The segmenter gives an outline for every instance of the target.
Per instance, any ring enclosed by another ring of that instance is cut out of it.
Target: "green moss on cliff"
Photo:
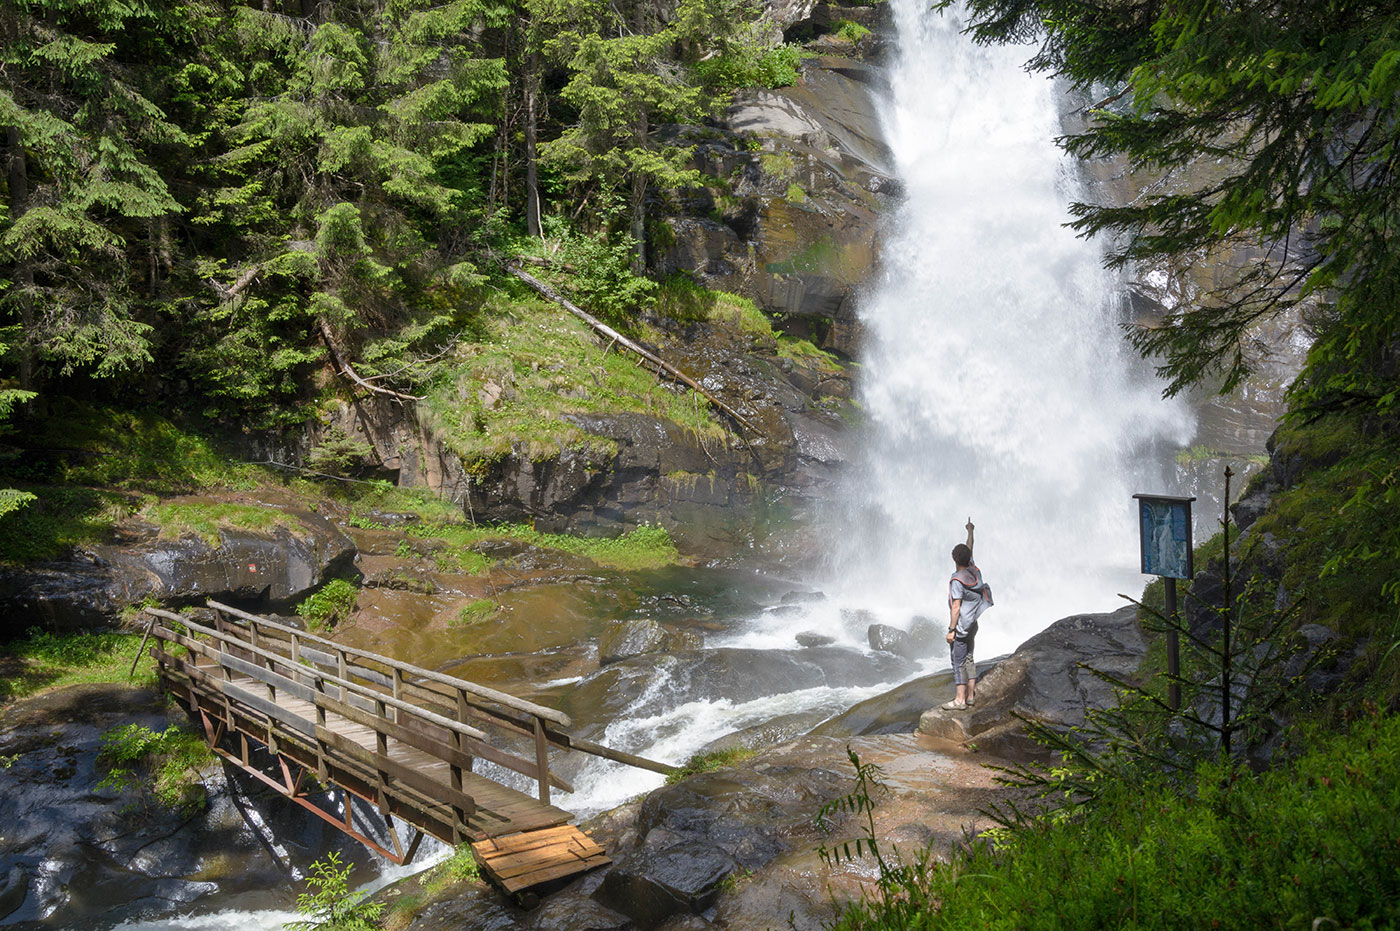
[[[613,441],[588,434],[564,418],[569,414],[636,412],[668,419],[706,438],[719,438],[725,432],[704,402],[697,402],[690,392],[661,381],[620,349],[600,344],[591,330],[564,311],[542,302],[523,302],[499,306],[481,341],[462,345],[434,383],[420,409],[464,463],[485,463],[515,451],[538,461],[556,456],[564,449],[579,451],[604,463],[617,452]]]
[[[173,538],[188,534],[200,537],[216,548],[220,543],[220,528],[233,528],[266,532],[277,526],[286,526],[294,519],[278,509],[220,501],[175,501],[149,505],[141,512],[142,516],[158,526],[163,537]]]

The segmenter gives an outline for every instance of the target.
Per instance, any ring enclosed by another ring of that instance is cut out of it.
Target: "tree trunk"
[[[15,271],[16,279],[19,288],[19,304],[21,323],[21,336],[18,347],[19,361],[19,387],[24,390],[33,390],[34,374],[33,334],[35,324],[33,302],[34,281],[32,263],[28,259],[18,261]],[[18,126],[7,127],[6,139],[8,151],[8,182],[10,194],[11,220],[17,220],[27,212],[28,204],[27,160]]]
[[[647,268],[645,199],[647,188],[647,178],[642,172],[634,172],[631,181],[630,208],[630,233],[634,244],[633,273],[639,276],[645,274]],[[635,144],[640,148],[647,144],[647,117],[644,111],[636,123],[635,134]]]
[[[542,231],[541,206],[538,185],[537,156],[537,115],[541,62],[538,51],[531,51],[527,62],[524,88],[525,98],[525,123],[524,132],[526,171],[526,211],[527,231],[532,236],[540,236]]]

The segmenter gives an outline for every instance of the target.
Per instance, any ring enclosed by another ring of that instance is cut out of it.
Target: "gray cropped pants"
[[[951,648],[951,659],[954,679],[954,683],[958,685],[966,685],[969,679],[976,677],[976,670],[973,652],[975,637],[975,631],[964,639],[956,637]]]

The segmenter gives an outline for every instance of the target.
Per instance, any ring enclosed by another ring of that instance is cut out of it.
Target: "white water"
[[[981,626],[979,653],[1005,652],[1061,616],[1122,606],[1117,592],[1140,593],[1133,491],[1160,491],[1160,466],[1151,461],[1154,440],[1176,447],[1188,442],[1195,427],[1184,405],[1160,400],[1161,387],[1126,349],[1116,313],[1115,279],[1103,270],[1101,249],[1065,228],[1068,202],[1081,197],[1076,166],[1053,142],[1060,131],[1056,86],[1024,71],[1025,47],[978,48],[961,34],[957,16],[928,13],[926,0],[892,0],[901,45],[883,125],[908,197],[892,224],[882,255],[883,272],[860,312],[867,329],[861,399],[869,419],[869,439],[854,495],[859,511],[850,517],[834,564],[843,603],[871,610],[898,627],[918,613],[944,618],[952,545],[963,541],[966,518],[977,524],[976,557],[998,601]]]

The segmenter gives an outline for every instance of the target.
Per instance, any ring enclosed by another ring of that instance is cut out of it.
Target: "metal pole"
[[[1168,702],[1173,711],[1180,709],[1179,624],[1176,583],[1176,579],[1172,577],[1165,577],[1165,609],[1170,622],[1166,640],[1167,656],[1167,671],[1169,678],[1169,687]]]
[[[151,615],[144,634],[137,651],[128,674],[128,680],[134,675],[137,666],[144,651],[146,645],[150,637],[157,619],[156,615]]]
[[[1231,752],[1231,635],[1233,600],[1230,554],[1230,480],[1234,474],[1228,464],[1224,470],[1225,488],[1223,514],[1221,522],[1223,530],[1223,599],[1222,623],[1223,629],[1221,708],[1222,711],[1221,736],[1224,755],[1228,758]]]

